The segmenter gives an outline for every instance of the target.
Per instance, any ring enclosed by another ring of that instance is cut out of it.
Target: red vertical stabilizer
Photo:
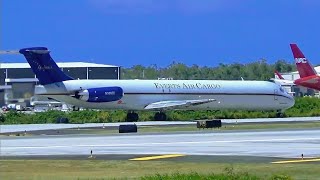
[[[299,71],[300,78],[302,78],[315,75],[317,74],[313,67],[310,63],[305,57],[304,55],[296,44],[290,44],[291,49],[294,57],[295,63],[297,67],[298,73]]]

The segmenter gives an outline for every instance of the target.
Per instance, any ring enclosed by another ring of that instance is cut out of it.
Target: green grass
[[[223,124],[222,128],[218,129],[200,129],[196,128],[196,125],[185,125],[151,126],[142,126],[138,127],[138,133],[149,133],[174,132],[193,131],[204,132],[221,131],[238,130],[271,129],[313,129],[320,128],[320,121],[316,121],[314,122],[297,122],[275,123],[250,123],[228,124]],[[105,129],[101,128],[99,129],[81,128],[79,129],[69,129],[59,130],[61,134],[96,134],[100,135],[107,134],[118,134],[118,128],[112,129]],[[32,133],[13,133],[8,136],[32,136]],[[0,135],[0,136],[7,136],[8,134],[4,135]]]
[[[241,124],[243,123],[237,124],[223,124],[222,128],[218,129],[200,129],[196,128],[196,125],[190,125],[158,126],[144,126],[138,127],[138,132],[140,133],[161,132],[168,132],[195,131],[199,131],[203,132],[204,131],[208,132],[215,131],[241,130],[254,129],[294,129],[309,128],[307,129],[314,128],[320,128],[320,122],[288,122],[286,123],[249,123]],[[79,133],[90,134],[107,134],[118,133],[118,129],[109,130],[111,129],[104,129],[100,128],[102,129],[81,129],[80,128]]]
[[[258,180],[262,179],[256,176],[245,173],[221,173],[213,174],[215,173],[207,174],[201,174],[194,172],[191,173],[181,174],[182,173],[166,174],[158,174],[149,176],[145,176],[140,179],[145,180],[188,180],[186,179],[195,180],[223,180],[221,179],[230,180]]]
[[[167,127],[159,126],[151,126],[139,128],[140,132],[158,132],[179,131],[202,131],[223,130],[236,130],[257,129],[264,129],[291,128],[320,128],[320,121],[316,122],[298,122],[274,123],[249,123],[229,124],[223,124],[221,129],[197,129],[195,125],[179,126],[165,126]]]
[[[277,174],[267,177],[260,177],[250,174],[246,172],[242,173],[227,172],[223,173],[219,173],[201,174],[196,172],[193,172],[189,173],[184,173],[162,174],[158,174],[149,176],[145,176],[140,179],[145,180],[259,180],[263,179],[278,180],[290,180],[293,179],[289,176],[285,175]]]
[[[226,168],[232,169],[232,173],[244,173],[248,172],[251,176],[256,176],[260,179],[270,179],[274,174],[291,176],[294,179],[316,179],[320,177],[319,164],[306,164],[281,164],[259,163],[236,163],[232,164],[224,163],[206,163],[162,161],[152,161],[138,162],[134,161],[94,160],[0,160],[0,178],[3,179],[78,179],[101,179],[120,178],[139,179],[144,176],[147,179],[152,179],[157,173],[161,176],[163,176],[180,173],[190,175],[191,172],[195,172],[202,176],[216,174],[226,173]]]

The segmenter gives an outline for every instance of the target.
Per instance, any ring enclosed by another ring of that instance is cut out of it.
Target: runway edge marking
[[[279,164],[292,163],[296,163],[311,162],[318,162],[319,161],[320,163],[320,158],[316,158],[318,159],[307,159],[293,160],[280,161],[270,162],[273,164]]]
[[[142,157],[129,159],[129,160],[134,161],[145,161],[149,160],[164,159],[169,158],[182,157],[187,155],[179,154],[168,154],[166,155],[162,155],[152,156]]]

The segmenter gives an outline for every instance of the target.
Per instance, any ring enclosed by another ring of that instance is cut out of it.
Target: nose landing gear
[[[284,114],[281,110],[277,110],[276,117],[279,118],[284,118]]]

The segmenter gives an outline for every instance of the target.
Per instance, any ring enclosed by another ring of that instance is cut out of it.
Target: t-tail
[[[312,76],[317,74],[310,62],[307,59],[296,44],[290,44],[291,49],[293,54],[296,66],[299,73],[301,79],[302,78]]]
[[[62,71],[57,65],[51,57],[50,55],[50,51],[45,47],[33,47],[29,48],[19,49],[19,53],[23,54],[30,65],[33,71],[36,75],[40,83],[40,84],[45,85],[54,83],[61,82],[74,79],[70,77],[63,72]]]
[[[276,70],[275,69],[274,74],[279,78],[277,79],[282,79],[283,80],[284,79],[282,75]]]

